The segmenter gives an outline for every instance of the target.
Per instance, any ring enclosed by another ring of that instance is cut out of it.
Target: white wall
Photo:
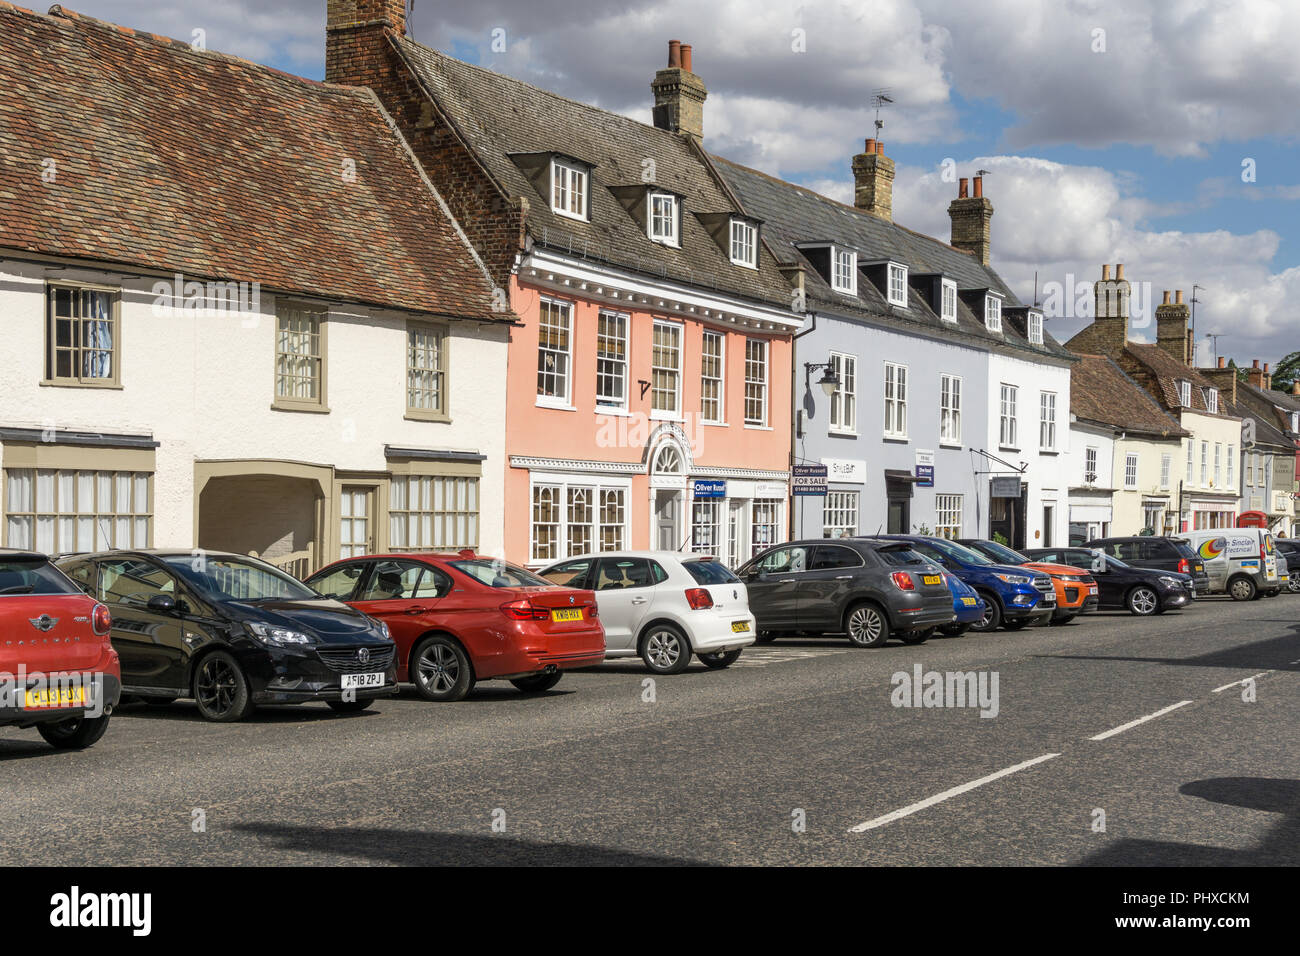
[[[506,329],[453,322],[449,351],[449,424],[405,419],[406,315],[331,304],[327,336],[327,414],[273,411],[275,296],[263,293],[258,310],[252,315],[155,310],[154,279],[132,279],[81,269],[52,270],[0,261],[0,311],[6,335],[0,366],[0,426],[149,434],[161,443],[156,453],[154,542],[158,546],[194,547],[194,459],[271,458],[330,465],[340,469],[384,470],[384,445],[469,451],[486,455],[480,486],[480,547],[487,553],[502,553],[503,541]],[[45,278],[121,286],[120,389],[41,386],[44,369]]]

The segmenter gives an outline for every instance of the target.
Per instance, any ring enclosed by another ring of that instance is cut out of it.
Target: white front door
[[[340,506],[340,559],[368,554],[373,550],[373,490],[367,487],[357,486],[344,486],[341,491]]]
[[[683,491],[659,489],[655,493],[655,509],[656,547],[661,550],[677,551],[681,548],[684,538],[681,519]]]

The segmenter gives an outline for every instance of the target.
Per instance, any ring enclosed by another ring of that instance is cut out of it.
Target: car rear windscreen
[[[78,594],[82,593],[64,574],[52,566],[44,559],[0,558],[0,596],[20,594]]]
[[[928,564],[927,559],[917,552],[908,547],[898,547],[894,548],[882,548],[877,551],[877,555],[888,565],[901,567]]]
[[[716,561],[695,560],[683,562],[683,566],[696,582],[703,585],[732,583],[740,580],[727,567]]]

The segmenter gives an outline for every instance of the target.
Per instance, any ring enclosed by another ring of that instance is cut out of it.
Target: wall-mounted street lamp
[[[831,397],[840,386],[840,379],[835,373],[831,363],[809,363],[805,362],[805,388],[809,389],[812,371],[820,369],[824,371],[818,383],[826,397]]]

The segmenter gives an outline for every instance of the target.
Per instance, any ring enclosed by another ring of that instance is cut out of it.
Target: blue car
[[[992,631],[1001,626],[1014,631],[1033,624],[1048,622],[1057,608],[1054,585],[1049,575],[1025,567],[1000,565],[979,553],[948,539],[932,536],[887,534],[876,537],[908,541],[913,550],[938,564],[951,575],[959,578],[984,600],[985,606],[982,618],[970,626],[973,631]]]
[[[945,575],[952,596],[955,619],[951,624],[940,626],[940,632],[948,636],[953,637],[962,635],[974,625],[980,622],[984,617],[986,604],[976,591],[954,574]]]

